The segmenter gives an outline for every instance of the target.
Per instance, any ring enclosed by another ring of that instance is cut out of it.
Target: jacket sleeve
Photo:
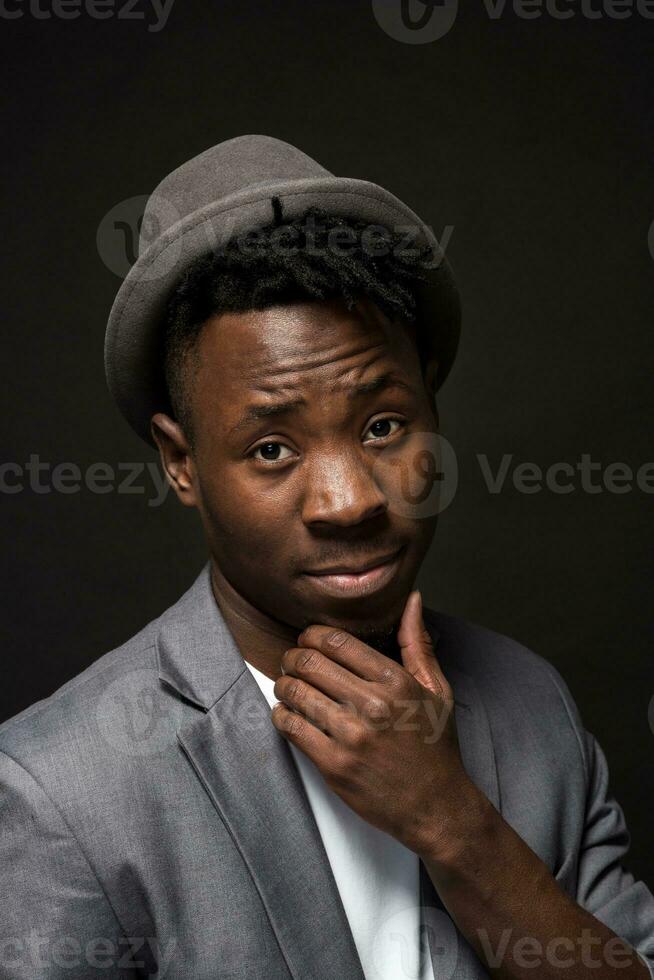
[[[623,863],[628,853],[631,841],[623,810],[612,794],[606,757],[595,736],[584,729],[578,709],[567,686],[559,674],[552,668],[555,680],[577,736],[586,771],[587,789],[584,830],[579,852],[575,900],[636,950],[647,966],[654,980],[654,896],[644,882],[636,879]]]
[[[611,792],[607,761],[598,741],[591,733],[584,731],[583,735],[588,763],[589,785],[583,843],[580,851],[576,901],[638,951],[654,977],[654,897],[643,881],[637,879],[622,863],[630,848],[630,836],[622,809]]]
[[[35,779],[21,765],[0,751],[0,980],[86,980],[95,976],[113,980],[135,976],[124,964],[127,946],[121,928],[93,871],[61,815]]]

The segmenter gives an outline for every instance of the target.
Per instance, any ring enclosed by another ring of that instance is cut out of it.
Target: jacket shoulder
[[[551,728],[554,718],[573,730],[581,755],[585,756],[583,722],[578,708],[566,681],[554,665],[543,656],[511,637],[460,617],[425,608],[425,624],[437,636],[435,653],[447,677],[448,669],[460,669],[472,677],[488,708],[494,712],[512,713],[514,717],[527,715],[530,711]]]
[[[511,637],[471,621],[428,608],[424,608],[425,624],[438,634],[437,651],[441,650],[448,659],[456,660],[460,668],[476,677],[481,677],[490,680],[495,676],[504,675],[507,670],[514,676],[546,675],[550,677],[558,672],[547,659]]]
[[[72,741],[78,741],[81,733],[88,732],[97,726],[97,718],[103,699],[116,683],[122,684],[134,672],[155,672],[157,667],[155,642],[162,615],[147,624],[124,643],[102,655],[87,667],[47,696],[0,724],[0,751],[18,762],[29,760],[29,767],[52,764],[54,756],[64,753]]]

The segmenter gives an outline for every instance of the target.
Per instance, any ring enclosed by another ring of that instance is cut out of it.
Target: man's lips
[[[370,594],[386,586],[393,578],[399,566],[404,547],[389,555],[377,557],[357,566],[338,565],[322,570],[304,573],[314,586],[331,596],[362,596]]]

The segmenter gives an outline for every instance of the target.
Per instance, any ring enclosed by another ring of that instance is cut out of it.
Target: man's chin
[[[397,632],[399,626],[400,616],[382,623],[377,620],[359,619],[355,620],[345,617],[316,613],[313,617],[308,616],[304,628],[317,623],[339,629],[351,635],[365,644],[398,661]]]
[[[368,626],[356,631],[351,631],[352,635],[367,645],[372,647],[384,655],[399,662],[401,661],[397,640],[397,631],[399,627],[399,622],[395,622],[392,626],[384,627]]]

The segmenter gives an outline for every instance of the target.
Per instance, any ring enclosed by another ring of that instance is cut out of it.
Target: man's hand
[[[496,980],[532,980],[534,963],[523,955],[525,946],[553,952],[539,965],[538,980],[561,980],[561,950],[565,949],[573,980],[648,980],[649,970],[631,947],[564,892],[545,865],[466,775],[461,758],[453,712],[453,693],[435,657],[431,639],[424,625],[419,592],[410,593],[398,632],[403,667],[345,632],[318,625],[308,627],[298,638],[298,647],[286,651],[282,659],[283,676],[275,681],[274,694],[285,703],[274,706],[271,717],[276,728],[316,764],[330,788],[366,821],[393,836],[420,856],[445,906],[458,927]],[[498,961],[493,951],[500,949],[507,935],[517,940]],[[587,955],[589,942],[601,948],[594,960]]]
[[[462,808],[481,795],[464,770],[454,721],[452,692],[436,658],[430,636],[423,622],[420,592],[409,594],[397,635],[403,666],[341,630],[312,624],[299,635],[298,646],[285,652],[282,659],[283,676],[275,682],[274,693],[283,703],[274,706],[271,717],[277,729],[318,767],[329,787],[366,821],[391,835],[417,854],[434,853],[439,843],[446,849],[448,827],[455,825]]]

